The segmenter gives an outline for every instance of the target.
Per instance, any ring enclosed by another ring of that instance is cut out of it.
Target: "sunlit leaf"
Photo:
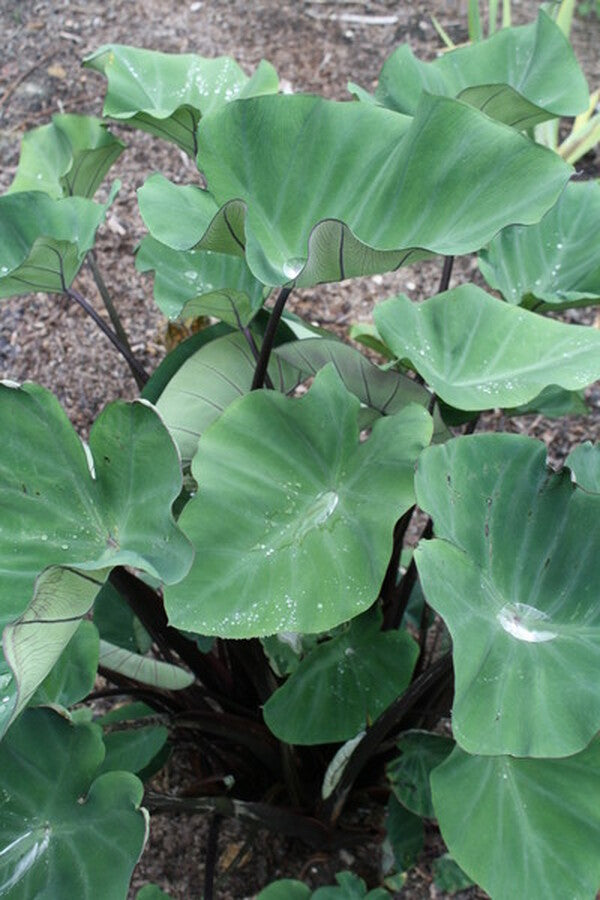
[[[560,29],[544,11],[540,10],[536,23],[501,30],[490,38],[444,53],[431,62],[424,62],[415,58],[409,45],[404,43],[386,60],[379,77],[379,82],[373,98],[352,84],[348,87],[363,100],[367,99],[404,114],[415,115],[422,92],[458,98],[482,110],[490,117],[523,130],[550,118],[574,115],[586,108],[588,95],[586,80],[568,40]]]
[[[521,756],[567,756],[582,750],[600,728],[600,702],[595,677],[600,661],[600,609],[597,602],[597,585],[600,578],[600,495],[586,493],[572,483],[568,468],[555,475],[547,469],[545,444],[519,435],[492,434],[458,438],[440,447],[429,448],[420,457],[416,485],[418,503],[433,519],[437,540],[424,542],[414,552],[427,601],[443,618],[452,636],[455,674],[455,694],[452,719],[454,737],[467,752]]]
[[[178,628],[230,637],[262,636],[280,632],[322,632],[364,611],[375,601],[389,560],[394,522],[412,505],[414,460],[431,438],[432,419],[421,406],[411,405],[397,415],[378,419],[368,440],[359,444],[358,415],[360,402],[346,391],[332,365],[320,370],[310,391],[303,398],[287,398],[274,391],[254,391],[231,404],[202,436],[191,470],[200,488],[178,521],[196,548],[196,562],[187,578],[164,592],[169,621]]]
[[[474,285],[466,284],[417,304],[403,295],[384,302],[374,309],[376,324],[385,341],[399,358],[409,358],[416,369],[443,400],[458,409],[477,410],[498,407],[514,407],[529,402],[548,386],[556,385],[569,390],[577,390],[590,384],[600,377],[600,332],[579,325],[568,325],[507,304],[492,297]]]
[[[174,142],[189,155],[194,157],[196,153],[196,128],[201,117],[213,112],[236,98],[276,92],[278,88],[278,77],[272,66],[263,59],[250,79],[235,61],[228,57],[206,58],[193,54],[170,54],[123,45],[113,44],[101,47],[84,60],[84,65],[104,74],[109,81],[102,114]]]
[[[72,114],[55,114],[50,123],[26,132],[22,139],[21,152],[16,176],[9,188],[9,192],[24,191],[41,191],[56,199],[66,196],[92,197],[110,168],[125,148],[125,144],[109,132],[105,124],[95,117]]]
[[[539,223],[529,226],[511,226],[501,231],[479,255],[480,269],[489,285],[500,292],[509,303],[538,307],[565,308],[600,302],[600,185],[595,181],[569,183],[555,204]]]
[[[200,248],[239,254],[245,249],[247,261],[256,278],[267,285],[295,284],[303,286],[395,269],[434,253],[453,254],[477,250],[508,223],[538,221],[556,199],[569,176],[569,168],[554,154],[457,100],[423,95],[414,119],[369,104],[341,103],[311,96],[283,95],[254,98],[230,105],[203,120],[199,128],[199,151],[210,192],[154,182],[152,211],[141,209],[150,233],[177,250]],[[497,158],[510,159],[510,164],[498,169]]]

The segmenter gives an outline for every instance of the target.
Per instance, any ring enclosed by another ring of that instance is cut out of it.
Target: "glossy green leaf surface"
[[[103,115],[119,120],[174,142],[189,155],[194,157],[196,153],[196,131],[199,119],[237,98],[278,91],[278,77],[272,66],[263,59],[250,79],[235,61],[229,57],[205,58],[195,54],[170,54],[123,45],[114,44],[101,47],[85,59],[84,65],[106,75],[108,85],[103,110]]]
[[[86,573],[63,567],[49,567],[34,581],[33,598],[21,616],[12,622],[7,610],[11,594],[9,572],[5,573],[5,581],[0,599],[0,627],[2,631],[2,652],[0,656],[0,671],[6,667],[5,673],[0,676],[0,738],[31,699],[39,685],[48,677],[49,685],[40,689],[51,702],[74,702],[72,694],[84,689],[94,678],[98,661],[98,640],[97,635],[77,648],[74,655],[61,656],[81,626],[81,620],[89,611],[107,575],[109,570]],[[45,702],[43,695],[39,702]]]
[[[580,325],[568,325],[507,304],[492,297],[474,285],[466,284],[417,304],[403,295],[384,302],[375,308],[374,314],[377,327],[385,341],[399,358],[407,357],[426,381],[445,402],[459,409],[480,410],[497,407],[514,407],[532,400],[547,386],[556,385],[569,390],[577,390],[590,384],[600,377],[600,332]]]
[[[394,523],[413,503],[413,476],[415,459],[432,436],[431,418],[421,406],[411,405],[401,413],[377,421],[368,440],[360,444],[358,424],[359,401],[345,389],[332,365],[320,371],[310,391],[303,398],[287,398],[273,391],[255,391],[234,402],[203,435],[191,468],[199,491],[182,513],[179,523],[196,548],[196,563],[184,580],[164,592],[170,623],[183,629],[229,637],[262,636],[284,631],[319,633],[361,613],[376,599],[388,563]]]
[[[585,78],[569,42],[561,30],[545,12],[540,11],[536,23],[501,30],[488,39],[446,52],[431,62],[424,62],[415,58],[408,44],[402,45],[388,58],[381,71],[377,88],[373,97],[350,85],[360,99],[367,99],[404,114],[415,115],[422,92],[458,98],[480,109],[491,117],[521,130],[527,129],[550,118],[575,115],[588,107],[588,92]]]
[[[455,693],[452,722],[455,739],[468,753],[565,757],[583,749],[600,728],[600,706],[595,677],[600,659],[600,614],[595,593],[600,576],[600,496],[586,493],[572,483],[568,468],[555,475],[546,468],[546,449],[543,443],[522,436],[492,434],[459,438],[421,454],[416,481],[417,502],[433,519],[437,540],[422,543],[414,553],[427,601],[444,619],[454,641]]]
[[[107,581],[100,590],[95,600],[93,610],[93,620],[99,632],[100,638],[134,652],[145,652],[152,642],[147,633],[141,647],[139,642],[141,624],[126,601],[121,596],[109,580]]]
[[[381,616],[368,613],[352,621],[340,635],[318,645],[303,660],[282,686],[274,692],[263,707],[264,720],[272,732],[288,744],[316,744],[347,741],[374,720],[408,686],[418,654],[417,644],[406,631],[381,631]]]
[[[99,726],[74,725],[50,710],[26,710],[0,746],[0,794],[3,799],[0,820],[0,893],[14,900],[52,900],[65,897],[101,897],[107,900],[124,900],[132,871],[143,849],[147,832],[146,813],[139,807],[143,791],[141,782],[131,773],[115,772],[95,777],[105,755]]]
[[[125,144],[112,135],[101,121],[95,117],[72,114],[57,114],[52,117],[51,123],[26,132],[22,139],[20,159],[16,175],[9,188],[9,192],[24,191],[41,191],[56,199],[68,196],[92,197],[110,168],[125,148]]]
[[[573,449],[566,458],[565,464],[571,471],[571,477],[584,491],[600,495],[600,445],[587,441]]]
[[[215,421],[232,402],[250,390],[256,364],[254,356],[244,336],[240,332],[223,336],[203,346],[186,360],[167,385],[157,403],[157,408],[179,449],[183,463],[187,465],[195,454],[200,437],[211,423]],[[273,353],[267,371],[276,390],[286,393],[294,388],[300,380],[298,372]],[[258,335],[255,340],[260,344]]]
[[[600,302],[600,183],[591,181],[569,183],[555,205],[538,224],[530,226],[511,226],[501,231],[479,255],[479,266],[484,277],[490,286],[499,291],[508,302],[533,307],[565,308]]]
[[[0,455],[0,496],[3,512],[0,528],[0,624],[5,624],[21,614],[31,599],[35,577],[47,566],[58,565],[90,570],[121,564],[136,566],[168,582],[182,577],[190,566],[193,550],[174,522],[170,509],[181,488],[181,472],[177,450],[155,410],[147,402],[115,402],[106,407],[92,427],[89,440],[89,456],[56,398],[47,390],[31,383],[18,388],[1,384],[0,389],[0,427],[6,436]]]
[[[395,269],[434,253],[455,254],[481,248],[505,224],[537,221],[554,202],[569,176],[570,169],[555,155],[461,102],[424,94],[414,119],[369,104],[341,103],[301,94],[254,98],[230,105],[200,122],[199,153],[211,195],[198,189],[178,189],[188,215],[173,217],[173,190],[165,188],[162,203],[155,198],[153,218],[143,215],[152,235],[176,249],[204,248],[223,252],[246,252],[247,263],[257,279],[267,285],[295,284],[304,286]],[[167,213],[173,219],[166,235],[161,228]],[[498,157],[512,161],[499,169]]]
[[[66,708],[85,698],[93,689],[97,672],[99,648],[98,630],[92,622],[83,619],[54,666],[38,688],[32,701],[35,705],[58,704]]]
[[[147,235],[142,241],[136,252],[136,267],[140,272],[154,271],[154,298],[161,311],[169,318],[200,316],[214,316],[237,328],[246,326],[265,300],[265,287],[254,278],[243,258],[207,251],[176,251]]]
[[[434,805],[444,840],[457,863],[496,900],[512,900],[516,897],[543,900],[572,897],[578,900],[594,900],[600,883],[600,859],[597,850],[600,839],[600,742],[596,740],[582,752],[566,759],[516,759],[509,756],[469,756],[459,748],[433,773],[431,779]]]
[[[68,197],[56,200],[41,192],[28,191],[11,193],[0,196],[0,298],[37,291],[61,292],[72,283],[88,251],[93,247],[96,233],[114,196],[114,190],[106,205],[102,205],[83,197]]]
[[[455,744],[451,739],[437,734],[417,730],[407,732],[400,737],[397,743],[397,747],[401,755],[388,764],[386,774],[396,797],[405,807],[416,815],[428,818],[435,818],[431,799],[430,780],[430,772],[450,754]]]
[[[103,667],[140,683],[150,685],[156,688],[167,690],[181,690],[191,685],[194,681],[194,677],[191,673],[176,665],[158,660],[150,656],[142,656],[101,639],[99,651],[99,662]]]
[[[111,771],[124,771],[138,774],[152,761],[165,745],[168,735],[167,727],[151,725],[128,730],[114,731],[104,735],[103,740],[106,752],[104,759],[99,768],[99,774]]]

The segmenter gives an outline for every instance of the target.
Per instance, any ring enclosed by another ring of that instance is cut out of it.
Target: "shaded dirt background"
[[[466,1],[352,3],[347,0],[296,2],[221,0],[217,2],[110,0],[103,2],[45,2],[0,0],[0,17],[4,52],[0,62],[0,191],[10,185],[17,164],[20,138],[24,130],[47,122],[55,111],[100,113],[105,82],[98,74],[80,69],[80,58],[104,43],[127,43],[165,51],[234,56],[249,73],[264,56],[273,62],[283,80],[295,91],[313,91],[344,99],[349,78],[371,87],[384,60],[398,43],[407,41],[421,58],[433,58],[441,45],[429,18],[433,12],[456,43],[466,40]],[[4,301],[0,313],[0,378],[38,381],[56,392],[82,436],[107,402],[118,397],[133,398],[137,391],[125,364],[82,311],[61,298],[38,294]],[[153,306],[150,279],[135,273],[132,251],[144,232],[135,203],[135,191],[151,172],[159,170],[178,183],[192,181],[198,176],[193,165],[177,148],[115,126],[114,131],[131,145],[110,174],[124,183],[98,241],[99,263],[136,352],[152,370],[164,355],[165,321]],[[314,886],[332,881],[333,872],[351,867],[374,884],[377,880],[377,845],[339,854],[312,854],[291,842],[260,833],[250,841],[247,857],[234,873],[221,877],[215,895],[223,900],[242,900],[276,877],[302,877]],[[436,291],[442,263],[433,261],[389,275],[303,291],[293,300],[296,311],[317,323],[333,326],[342,335],[352,321],[370,321],[373,303],[402,290],[415,299]],[[180,900],[201,898],[207,823],[199,816],[170,821],[158,816],[153,819],[152,839],[134,878],[135,887],[154,880]],[[572,443],[585,439],[600,440],[600,393],[593,387],[589,392],[590,417],[550,421],[535,416],[500,420],[500,427],[544,438],[554,461],[562,459]],[[596,18],[576,19],[573,31],[574,46],[592,87],[600,86],[600,28]],[[430,862],[441,850],[433,832],[423,859],[398,897],[413,899],[444,897],[431,882]],[[221,835],[220,872],[227,867],[248,836],[243,829],[227,824]],[[187,757],[175,759],[162,776],[162,789],[179,787],[191,777]],[[538,3],[533,0],[512,1],[515,23],[534,19]],[[478,277],[474,258],[458,260],[452,283]],[[89,272],[83,269],[75,285],[102,310]],[[360,24],[347,17],[358,16],[394,18],[387,24]],[[370,807],[354,811],[355,821],[368,816],[376,827]],[[591,172],[598,161],[592,154],[583,164]],[[485,896],[472,889],[462,897]]]

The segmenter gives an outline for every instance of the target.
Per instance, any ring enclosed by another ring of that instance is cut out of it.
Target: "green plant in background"
[[[456,891],[475,880],[495,898],[593,898],[600,883],[600,704],[598,700],[600,477],[597,448],[582,444],[557,473],[547,469],[545,444],[519,435],[471,432],[490,409],[558,415],[586,411],[583,390],[600,377],[599,333],[545,316],[600,298],[600,200],[596,181],[571,183],[572,169],[558,154],[532,141],[533,126],[590,111],[586,84],[562,29],[543,10],[535,24],[501,31],[425,65],[402,47],[386,61],[374,96],[352,84],[357,103],[277,93],[277,77],[266,62],[249,78],[230,60],[160,54],[122,46],[103,47],[85,62],[108,77],[104,115],[173,142],[196,160],[202,179],[184,187],[152,174],[138,193],[147,232],[135,255],[137,269],[153,273],[155,301],[168,317],[209,316],[219,320],[178,346],[149,377],[130,349],[92,250],[108,205],[92,199],[124,145],[96,118],[63,115],[26,135],[16,180],[0,201],[0,296],[43,290],[63,294],[94,316],[141,386],[140,401],[109,403],[83,444],[51,392],[32,384],[1,384],[0,670],[0,893],[19,898],[45,895],[123,898],[147,834],[148,811],[203,812],[212,818],[203,896],[213,897],[218,822],[228,815],[331,849],[345,845],[344,814],[356,784],[389,786],[381,882],[373,891],[348,871],[314,894],[300,882],[273,883],[260,897],[376,898],[398,887],[423,845],[423,821],[436,820],[450,852],[435,864],[438,885]],[[295,289],[394,270],[436,256],[444,256],[439,293],[417,304],[400,294],[376,305],[373,325],[353,334],[385,358],[382,364],[286,310]],[[196,798],[161,794],[145,784],[182,742],[196,741],[202,774]],[[450,287],[454,256],[475,253],[494,296],[471,283]],[[108,307],[110,327],[73,285],[87,258]],[[91,700],[128,698],[99,714]],[[415,549],[405,541],[410,523],[422,529]],[[113,687],[94,691],[98,671]],[[150,884],[138,896],[163,895]]]

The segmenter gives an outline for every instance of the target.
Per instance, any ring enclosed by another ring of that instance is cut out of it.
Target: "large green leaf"
[[[454,743],[451,739],[438,734],[415,730],[407,732],[399,738],[397,745],[401,755],[390,762],[387,767],[386,772],[395,796],[403,806],[418,816],[430,818],[435,817],[431,799],[430,780],[431,771],[442,762],[452,751]]]
[[[290,744],[316,744],[349,740],[378,716],[408,686],[418,654],[418,646],[406,631],[381,631],[381,615],[369,612],[352,621],[340,635],[320,644],[305,657],[283,685],[273,693],[263,708],[265,723],[277,737]]]
[[[452,723],[455,738],[467,752],[521,756],[566,756],[582,750],[600,728],[600,699],[595,678],[600,662],[600,608],[597,602],[597,587],[600,577],[600,496],[586,493],[572,483],[568,469],[553,475],[546,467],[546,449],[543,443],[519,435],[477,435],[458,439],[425,451],[419,461],[416,486],[418,504],[433,518],[437,540],[421,543],[415,554],[423,589],[431,606],[443,617],[453,638],[456,687]]]
[[[99,768],[99,774],[111,771],[126,771],[138,774],[150,764],[163,748],[168,738],[168,731],[166,727],[158,725],[150,725],[126,730],[116,730],[104,735],[103,741],[105,746],[106,754]]]
[[[193,54],[170,54],[123,45],[112,44],[101,47],[84,60],[84,65],[104,74],[108,82],[103,114],[172,141],[192,157],[196,155],[196,131],[199,119],[236,98],[276,92],[278,88],[278,77],[272,66],[263,60],[250,79],[234,60],[228,57],[206,58]]]
[[[415,58],[408,44],[402,45],[384,63],[374,97],[353,85],[349,87],[362,99],[371,100],[403,114],[415,115],[422,92],[459,98],[483,111],[492,118],[521,129],[527,129],[550,118],[575,115],[588,107],[588,91],[586,81],[569,42],[561,30],[545,12],[539,11],[537,22],[523,26],[503,29],[488,39],[444,53],[432,62],[423,62]]]
[[[416,369],[445,402],[459,409],[480,410],[497,407],[515,407],[534,399],[546,386],[555,385],[571,390],[583,388],[600,377],[600,333],[594,329],[561,323],[499,301],[474,285],[466,284],[417,304],[402,295],[384,302],[375,308],[375,320],[382,337],[399,358],[409,358]]]
[[[199,316],[214,316],[237,328],[245,327],[262,305],[265,298],[265,287],[254,278],[243,258],[209,251],[176,251],[147,235],[137,249],[135,259],[136,267],[140,272],[154,271],[154,299],[161,310],[168,318]]]
[[[58,114],[53,116],[51,123],[26,132],[22,140],[20,160],[15,178],[9,188],[9,192],[24,191],[43,191],[55,199],[75,195],[91,198],[113,163],[125,149],[125,144],[112,135],[101,121],[95,117],[72,114]]]
[[[96,777],[104,752],[100,727],[88,724],[74,725],[52,711],[39,709],[26,711],[0,747],[0,794],[2,801],[0,824],[0,894],[15,900],[55,900],[59,898],[102,898],[106,900],[122,900],[126,895],[132,871],[142,851],[147,836],[147,814],[139,807],[143,791],[141,782],[131,773],[115,772]]]
[[[296,284],[302,286],[391,270],[434,253],[457,254],[480,248],[507,224],[538,221],[556,199],[571,171],[556,155],[459,101],[424,94],[414,119],[368,104],[334,102],[313,96],[285,95],[247,99],[230,105],[203,120],[199,127],[199,153],[210,192],[161,184],[161,198],[155,186],[151,215],[143,214],[152,235],[177,250],[199,248],[238,253],[245,247],[248,265],[257,278],[266,285]]]
[[[94,424],[89,437],[89,455],[53,394],[34,383],[16,387],[0,384],[0,430],[5,436],[0,453],[0,497],[3,511],[0,526],[0,626],[19,616],[31,599],[35,577],[46,567],[56,565],[92,570],[120,564],[138,567],[165,581],[177,580],[186,573],[194,551],[173,521],[170,507],[182,487],[179,456],[164,425],[152,407],[145,402],[109,404]]]
[[[74,696],[80,689],[84,692],[79,699],[91,689],[98,662],[98,639],[97,634],[84,644],[85,659],[81,659],[82,647],[76,651],[74,660],[68,656],[68,647],[80,627],[82,618],[88,613],[109,571],[86,573],[63,567],[49,567],[36,579],[31,602],[19,618],[11,623],[9,614],[10,580],[5,572],[5,580],[0,598],[0,629],[2,633],[2,652],[0,656],[1,678],[0,721],[0,737],[28,703],[41,683],[46,679],[39,702],[75,702]],[[78,672],[70,672],[73,662]],[[74,684],[69,674],[74,675]]]
[[[179,449],[184,465],[188,464],[196,451],[200,437],[211,423],[219,417],[229,404],[249,391],[252,383],[256,362],[244,336],[239,333],[225,335],[203,346],[185,361],[166,386],[157,403],[157,408]],[[285,394],[294,388],[300,379],[298,371],[287,364],[273,354],[269,364],[268,373],[275,388]]]
[[[376,599],[390,556],[394,523],[413,503],[413,474],[415,458],[431,438],[432,419],[421,406],[411,405],[397,415],[378,419],[368,440],[360,444],[357,420],[360,402],[346,391],[332,365],[320,370],[310,391],[303,398],[287,398],[274,391],[255,391],[235,401],[203,435],[191,468],[200,488],[183,512],[179,523],[197,549],[196,563],[185,580],[165,591],[165,601],[171,624],[187,630],[230,637],[262,636],[284,631],[319,633],[363,612]]]
[[[71,285],[87,253],[94,246],[95,234],[116,191],[115,187],[105,205],[82,197],[68,197],[56,200],[44,193],[31,191],[10,193],[0,196],[0,298],[36,291],[61,292]]]
[[[502,230],[479,256],[479,268],[490,286],[500,291],[508,303],[555,308],[564,308],[600,302],[600,184],[595,181],[568,184],[556,203],[538,224],[527,226],[511,226]]]
[[[566,759],[515,759],[509,756],[469,756],[457,747],[447,760],[431,774],[434,805],[444,839],[457,863],[496,900],[562,900],[567,897],[579,900],[593,900],[600,885],[600,741],[595,740],[586,750]]]

